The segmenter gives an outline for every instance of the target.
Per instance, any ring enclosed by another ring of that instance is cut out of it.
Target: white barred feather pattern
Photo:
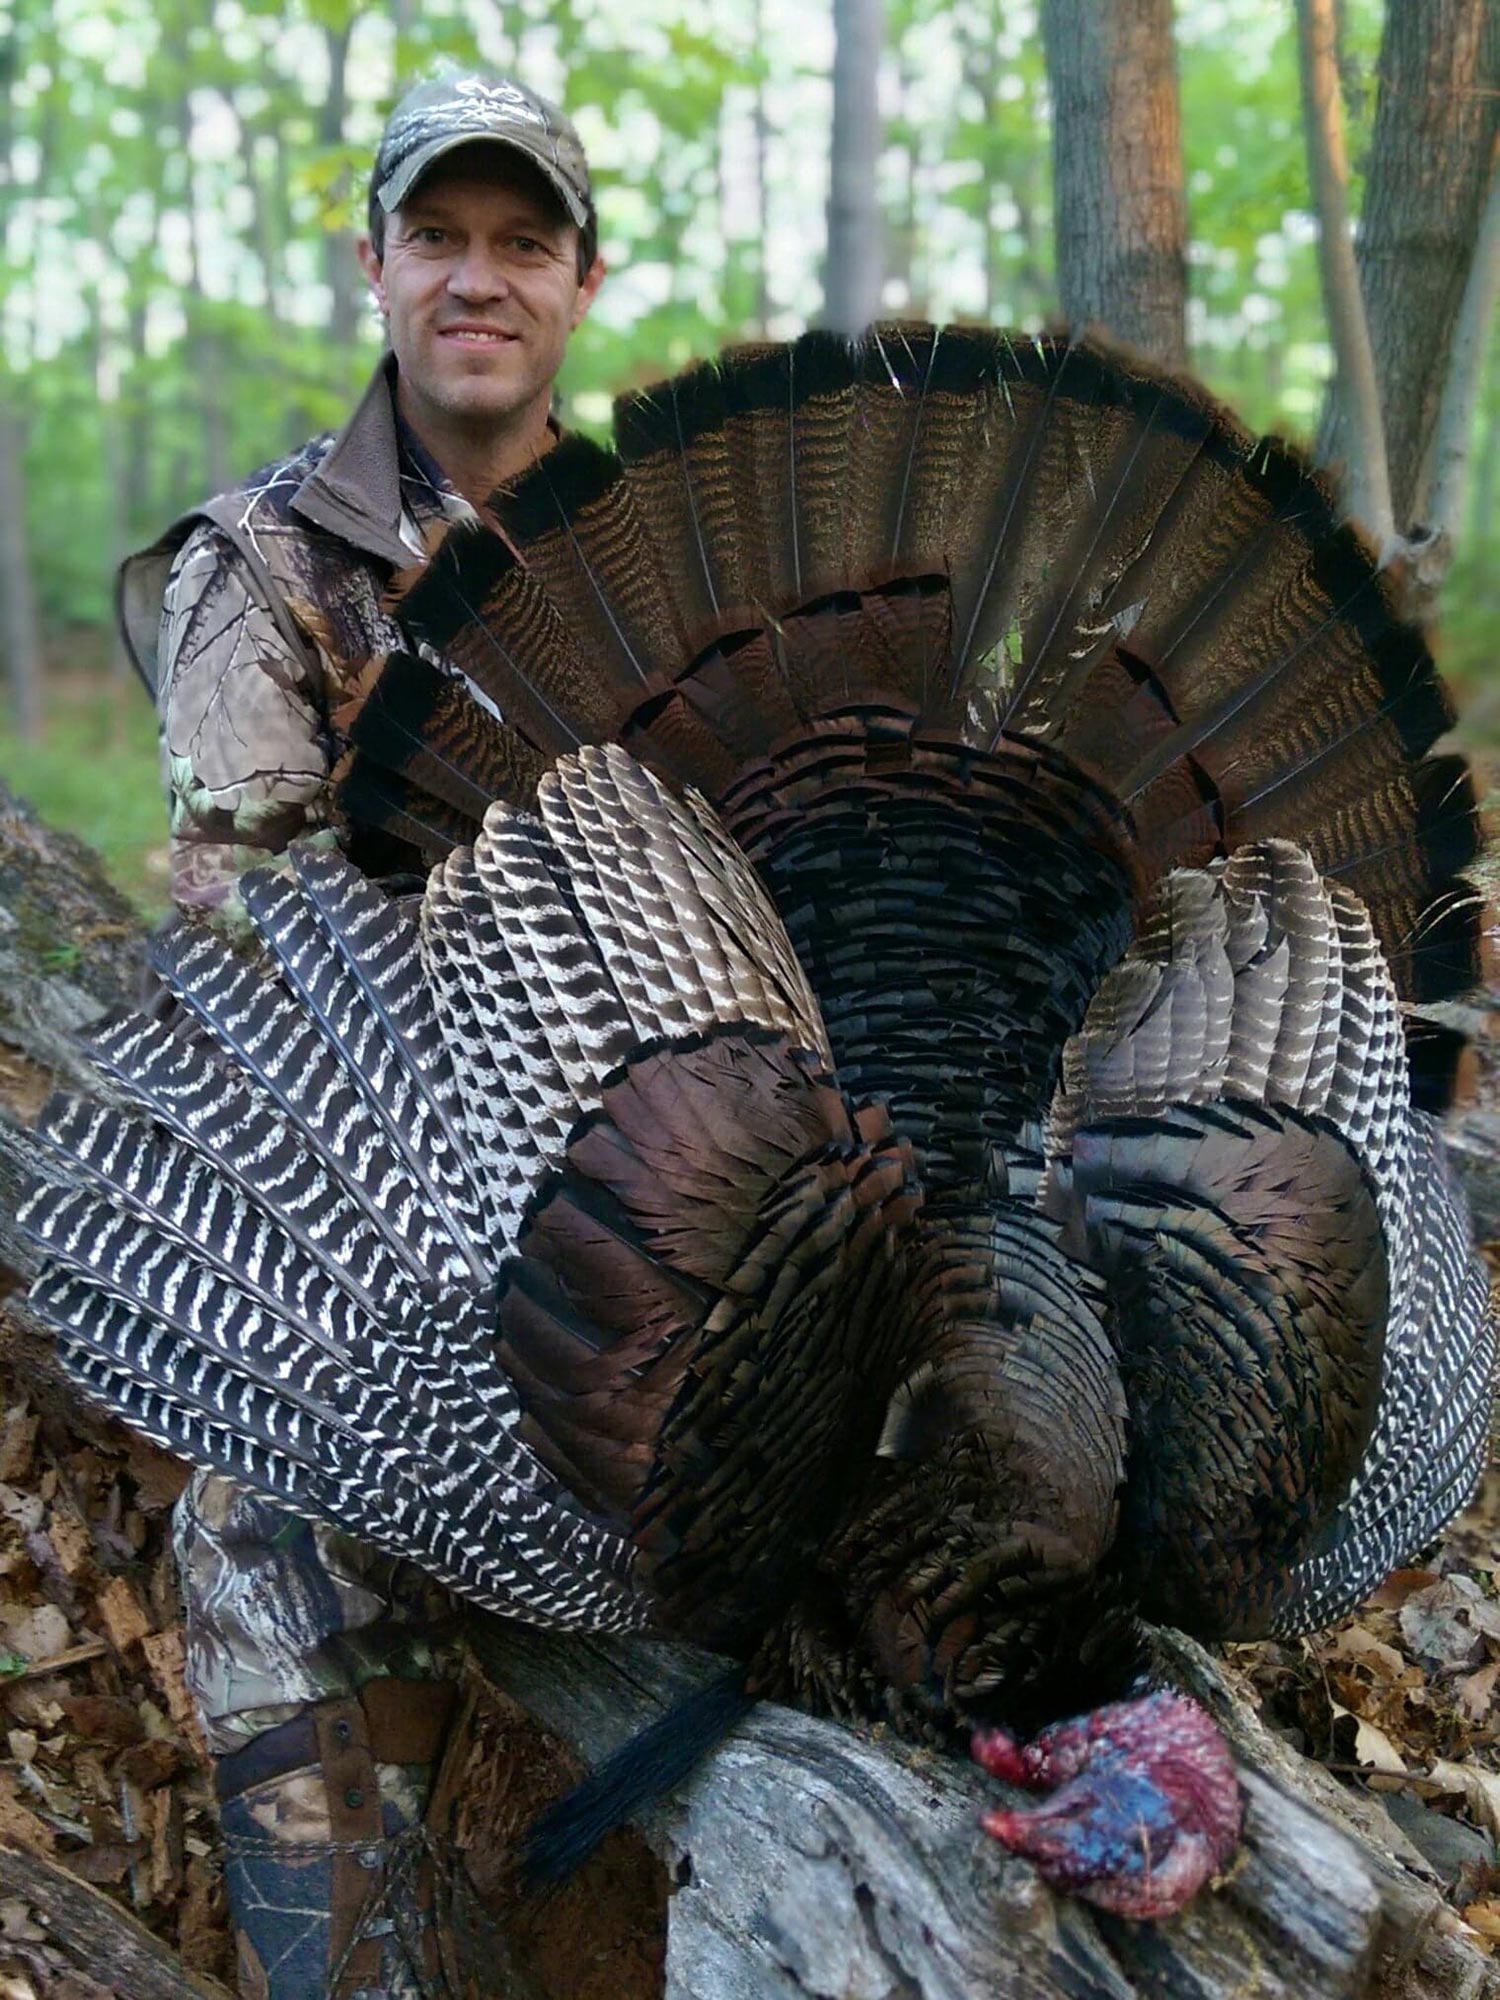
[[[518,1438],[519,1402],[493,1345],[498,1280],[536,1192],[610,1075],[642,1045],[726,1023],[784,1030],[827,1062],[826,1035],[789,943],[754,876],[701,808],[681,804],[613,747],[568,760],[543,789],[540,818],[495,807],[477,844],[434,871],[418,923],[335,856],[295,850],[292,874],[248,877],[243,892],[274,971],[270,978],[203,932],[170,939],[160,966],[196,1027],[123,1017],[96,1030],[89,1047],[125,1107],[56,1098],[40,1127],[55,1169],[31,1191],[21,1219],[46,1256],[31,1302],[58,1331],[63,1359],[89,1388],[157,1441],[414,1561],[479,1603],[538,1622],[624,1630],[648,1621],[625,1539],[585,1515]]]
[[[1411,1108],[1400,1004],[1365,907],[1350,890],[1321,879],[1307,853],[1287,841],[1256,842],[1206,870],[1177,870],[1165,878],[1128,954],[1102,984],[1080,1031],[1066,1044],[1046,1145],[1055,1179],[1080,1128],[1094,1120],[1161,1115],[1172,1105],[1234,1100],[1285,1107],[1326,1121],[1358,1157],[1372,1191],[1384,1241],[1390,1301],[1375,1427],[1347,1497],[1311,1555],[1285,1581],[1274,1626],[1281,1631],[1315,1629],[1351,1607],[1449,1520],[1473,1487],[1496,1376],[1495,1328],[1484,1274],[1470,1250],[1467,1210],[1447,1170],[1434,1121]]]

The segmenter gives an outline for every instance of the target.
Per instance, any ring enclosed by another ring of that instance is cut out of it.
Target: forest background
[[[603,433],[613,396],[734,340],[879,312],[1043,328],[1077,312],[1089,206],[1056,185],[1052,140],[1064,102],[1073,125],[1063,173],[1087,163],[1089,120],[1109,120],[1108,71],[1128,45],[1092,48],[1100,21],[1167,52],[1167,129],[1147,136],[1173,185],[1149,195],[1162,213],[1177,205],[1185,267],[1185,358],[1251,424],[1338,450],[1324,389],[1351,351],[1329,247],[1357,250],[1379,115],[1409,89],[1448,132],[1469,112],[1479,194],[1459,232],[1471,275],[1462,477],[1445,488],[1440,650],[1474,744],[1500,743],[1500,360],[1491,324],[1500,206],[1495,156],[1500,28],[1495,0],[1400,0],[1431,46],[1467,36],[1462,62],[1404,74],[1384,5],[1367,0],[1047,0],[932,0],[341,0],[0,0],[0,642],[7,674],[0,776],[103,849],[116,875],[148,911],[165,904],[165,852],[151,713],[112,635],[114,565],[191,503],[345,417],[380,348],[354,254],[374,147],[396,90],[443,58],[508,68],[570,108],[594,164],[608,281],[571,349],[561,387],[564,422]],[[1334,100],[1308,112],[1309,50],[1326,29]],[[1122,179],[1153,171],[1108,131],[1098,153]],[[1421,537],[1422,508],[1408,481],[1393,526]],[[1418,321],[1407,346],[1454,335]],[[1400,409],[1388,407],[1396,474]]]

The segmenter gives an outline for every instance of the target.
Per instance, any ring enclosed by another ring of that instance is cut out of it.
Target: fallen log
[[[1028,1865],[1004,1854],[975,1824],[1001,1789],[960,1761],[764,1704],[643,1827],[674,1884],[667,1940],[667,2000],[1145,2000],[1362,2000],[1496,2000],[1500,1969],[1478,1950],[1440,1894],[1406,1864],[1417,1860],[1385,1813],[1276,1740],[1206,1652],[1178,1635],[1161,1636],[1168,1671],[1215,1711],[1236,1749],[1247,1806],[1245,1844],[1228,1876],[1170,1924],[1138,1925],[1106,1917],[1048,1891]],[[723,1663],[654,1641],[559,1638],[496,1619],[474,1618],[467,1634],[484,1674],[592,1764]]]
[[[1171,1924],[1132,1926],[1051,1894],[1030,1869],[978,1833],[976,1817],[998,1788],[966,1764],[769,1705],[759,1708],[643,1828],[671,1883],[664,1990],[675,2000],[1014,2000],[1364,2000],[1500,2000],[1500,1971],[1476,1946],[1377,1801],[1359,1797],[1268,1734],[1242,1692],[1200,1648],[1163,1634],[1172,1674],[1213,1706],[1236,1749],[1248,1805],[1245,1847],[1228,1877]],[[0,1256],[18,1280],[28,1276],[28,1254],[13,1228],[14,1205],[35,1153],[25,1128],[52,1082],[83,1077],[68,1037],[89,1019],[137,992],[142,959],[139,927],[85,848],[47,828],[0,787],[0,1099]],[[702,1654],[649,1642],[557,1638],[475,1616],[465,1622],[468,1644],[487,1677],[588,1763],[652,1718],[714,1665]],[[4,1337],[44,1401],[92,1436],[103,1421],[77,1399],[12,1295]],[[0,1856],[0,1891],[50,1909],[59,1933],[86,1919],[23,1859],[29,1888],[11,1890]],[[184,1968],[179,1989],[121,1986],[121,1992],[203,1993]],[[1470,1149],[1492,1166],[1488,1131]]]
[[[232,2000],[226,1987],[187,1966],[122,1907],[59,1864],[20,1848],[0,1842],[0,1898],[23,1901],[41,1929],[104,1992],[114,1991],[133,2000]]]

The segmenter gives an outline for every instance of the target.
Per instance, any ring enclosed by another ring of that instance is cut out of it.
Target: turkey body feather
[[[615,452],[567,438],[493,508],[506,533],[456,527],[400,599],[412,649],[387,661],[353,730],[345,809],[422,845],[434,868],[416,915],[324,855],[246,884],[265,967],[194,935],[163,956],[181,1023],[111,1022],[92,1043],[117,1104],[56,1103],[42,1124],[54,1161],[24,1215],[47,1260],[33,1297],[83,1381],[153,1437],[417,1561],[481,1603],[547,1624],[666,1629],[740,1653],[759,1688],[916,1723],[1025,1704],[1090,1625],[1142,1612],[1211,1636],[1309,1629],[1351,1604],[1449,1518],[1477,1479],[1493,1390],[1495,1323],[1426,1101],[1444,1084],[1403,1010],[1477,978],[1485,914],[1461,871],[1479,848],[1471,785],[1458,761],[1428,753],[1451,718],[1424,645],[1316,474],[1185,387],[1088,347],[917,327],[740,351],[621,404]]]

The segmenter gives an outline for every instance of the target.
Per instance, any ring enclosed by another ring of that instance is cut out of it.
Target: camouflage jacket
[[[395,412],[393,364],[386,359],[342,433],[325,435],[188,514],[121,569],[120,614],[127,645],[159,706],[164,780],[171,814],[171,889],[178,908],[212,913],[229,928],[243,920],[235,886],[240,873],[280,852],[297,836],[327,831],[371,874],[414,865],[414,854],[389,841],[375,847],[339,819],[332,778],[372,661],[384,657],[399,635],[381,600],[390,576],[424,557],[424,534],[435,522],[471,513]]]

